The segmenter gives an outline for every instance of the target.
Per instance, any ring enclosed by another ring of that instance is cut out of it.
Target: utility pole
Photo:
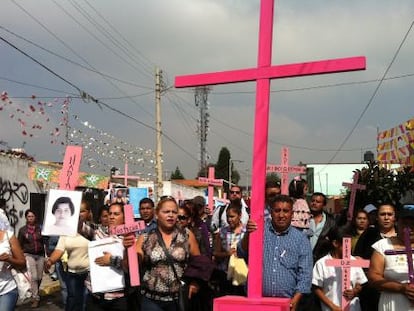
[[[206,150],[207,136],[209,119],[208,106],[208,95],[210,88],[206,86],[201,87],[197,87],[195,90],[195,104],[199,109],[200,113],[200,117],[198,121],[197,128],[197,132],[199,140],[200,150],[200,171],[207,168],[207,148]],[[207,171],[206,174],[207,177]]]
[[[155,164],[156,172],[156,182],[155,186],[156,192],[155,191],[156,196],[155,201],[159,200],[163,193],[163,180],[162,157],[162,145],[161,114],[161,93],[162,75],[162,71],[156,66],[155,81],[155,93],[156,115],[156,166]]]

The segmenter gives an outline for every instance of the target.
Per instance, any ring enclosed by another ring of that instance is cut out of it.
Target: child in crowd
[[[342,274],[341,267],[326,266],[326,260],[331,259],[342,259],[342,242],[345,235],[345,231],[343,228],[333,227],[328,234],[328,238],[331,244],[331,249],[329,253],[317,261],[313,269],[312,288],[315,294],[319,299],[321,303],[321,311],[338,311],[342,310],[341,305],[342,295],[348,300],[350,300],[350,311],[360,311],[361,309],[358,295],[362,288],[362,285],[368,281],[362,269],[358,267],[351,267],[350,272],[351,288],[347,289],[341,289],[341,278]],[[351,259],[355,259],[353,256]]]

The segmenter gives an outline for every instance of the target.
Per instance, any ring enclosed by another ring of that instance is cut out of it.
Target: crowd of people
[[[242,200],[242,189],[235,184],[229,188],[228,203],[209,211],[203,196],[198,196],[178,202],[173,197],[165,196],[155,203],[149,198],[142,199],[139,204],[140,219],[145,223],[145,229],[139,232],[122,235],[111,234],[110,227],[124,224],[124,201],[119,199],[99,209],[98,223],[93,222],[90,202],[82,199],[76,236],[43,236],[34,211],[25,211],[26,223],[15,236],[4,213],[0,213],[0,310],[14,310],[17,299],[17,289],[9,268],[27,269],[31,276],[32,297],[31,308],[38,308],[40,303],[39,288],[44,271],[53,273],[60,282],[64,307],[67,311],[94,310],[125,310],[172,311],[179,310],[177,302],[184,281],[188,287],[189,310],[212,311],[214,298],[226,295],[247,296],[248,270],[248,257],[254,253],[254,245],[249,245],[249,236],[258,228],[257,220],[249,218],[250,207]],[[346,221],[326,211],[327,197],[322,193],[316,192],[309,195],[306,180],[296,177],[289,184],[289,195],[281,195],[280,184],[267,181],[265,190],[262,292],[263,297],[277,297],[290,298],[290,310],[342,310],[342,298],[349,302],[349,310],[414,310],[414,276],[408,262],[414,242],[414,205],[402,204],[398,207],[386,202],[379,205],[356,206],[352,221]],[[92,260],[93,264],[113,270],[122,277],[121,285],[101,292],[94,291],[89,249],[91,241],[104,241],[119,248],[122,255],[106,251]],[[326,264],[327,260],[342,259],[344,237],[351,238],[351,261],[357,258],[370,260],[369,268],[350,267],[350,288],[342,288],[342,268]],[[126,250],[131,247],[136,251],[139,264],[140,286],[131,286],[129,282],[129,264]],[[413,232],[407,239],[407,228]]]

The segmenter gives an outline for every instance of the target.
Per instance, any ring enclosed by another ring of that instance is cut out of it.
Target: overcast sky
[[[101,156],[113,150],[114,157],[121,157],[121,152],[113,147],[115,143],[127,150],[135,149],[134,161],[144,157],[143,167],[131,165],[130,173],[152,173],[149,157],[138,155],[138,148],[155,151],[155,116],[154,73],[156,65],[161,68],[167,89],[162,96],[162,127],[168,138],[163,137],[164,169],[168,175],[177,165],[188,179],[195,177],[198,169],[199,148],[196,130],[199,113],[194,104],[193,89],[177,89],[173,88],[174,76],[255,67],[257,63],[259,0],[118,0],[3,0],[0,16],[0,36],[23,51],[67,81],[61,79],[4,42],[0,40],[0,91],[7,91],[13,104],[0,103],[0,140],[13,147],[25,146],[26,152],[39,160],[62,161],[63,147],[57,142],[64,141],[64,129],[59,125],[64,96],[72,96],[69,108],[70,131],[77,131],[72,140],[85,144],[86,140],[94,143],[85,151],[84,170],[107,174],[112,166],[123,168],[122,160]],[[279,163],[281,145],[290,145],[291,163],[321,163],[360,162],[366,149],[375,151],[377,126],[382,131],[413,117],[412,107],[414,72],[414,33],[409,31],[414,18],[414,2],[410,0],[370,0],[360,1],[276,0],[273,37],[273,65],[364,55],[368,58],[366,71],[278,80],[272,81],[268,163]],[[230,151],[233,159],[245,161],[234,165],[245,180],[251,167],[255,90],[255,83],[213,86],[208,98],[210,118],[207,147],[211,162],[216,162],[219,150],[225,145]],[[102,101],[103,105],[80,100],[77,88]],[[367,110],[340,152],[336,152],[365,109]],[[51,102],[40,115],[38,101]],[[387,73],[375,97],[371,99],[388,67]],[[41,125],[42,129],[30,129],[34,125]]]

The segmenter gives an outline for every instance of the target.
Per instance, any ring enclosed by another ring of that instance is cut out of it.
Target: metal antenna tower
[[[197,128],[197,132],[199,140],[200,150],[200,171],[205,168],[206,168],[207,164],[207,148],[206,148],[208,128],[209,119],[208,106],[208,95],[210,88],[206,86],[201,87],[197,87],[195,90],[195,103],[196,107],[198,107],[200,112],[200,116],[198,120]]]

